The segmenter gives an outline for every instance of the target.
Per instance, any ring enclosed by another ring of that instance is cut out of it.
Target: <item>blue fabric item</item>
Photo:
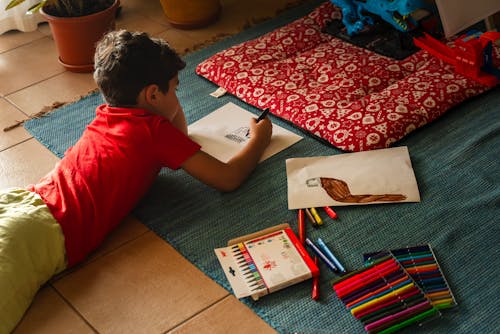
[[[430,243],[458,303],[457,307],[442,311],[439,319],[403,329],[401,333],[494,333],[500,328],[500,321],[496,314],[499,292],[500,198],[500,139],[500,88],[463,102],[432,123],[417,130],[396,144],[408,147],[421,194],[421,202],[340,207],[335,208],[339,218],[333,222],[324,212],[319,211],[325,222],[320,228],[307,227],[307,236],[312,239],[322,238],[349,271],[363,266],[363,254],[384,249],[392,249]],[[224,194],[211,189],[180,171],[163,170],[151,190],[135,210],[134,215],[215,281],[231,291],[213,250],[226,244],[230,239],[288,221],[297,232],[296,212],[287,210],[287,191],[285,159],[293,157],[324,156],[344,153],[305,134],[303,140],[260,164],[247,182],[235,192]],[[331,280],[337,277],[321,262],[320,301],[311,300],[311,281],[304,282],[266,296],[257,301],[242,300],[280,333],[364,333],[363,326],[348,311],[332,290]],[[251,39],[307,14],[319,1],[287,11],[275,19],[261,24],[186,57],[187,66],[180,74],[179,98],[190,124],[230,101],[259,115],[260,111],[231,96],[215,98],[208,95],[218,87],[193,73],[196,65],[216,52],[235,44]],[[92,94],[75,103],[62,107],[45,117],[27,122],[24,127],[39,141],[60,157],[79,137],[84,128],[94,116],[94,108],[103,101],[98,94]],[[274,123],[301,134],[300,130],[272,116]]]

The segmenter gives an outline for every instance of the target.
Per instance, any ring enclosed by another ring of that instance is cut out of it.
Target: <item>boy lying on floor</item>
[[[178,73],[186,64],[165,41],[149,37],[146,33],[122,31],[108,32],[96,47],[94,78],[107,104],[97,107],[95,118],[89,125],[78,142],[66,152],[65,157],[39,182],[24,189],[18,188],[0,191],[0,333],[10,333],[22,317],[39,288],[54,275],[84,260],[125,217],[134,207],[152,184],[162,167],[174,169],[181,168],[196,179],[220,191],[231,191],[239,187],[255,168],[272,135],[272,125],[268,117],[258,123],[255,118],[250,120],[250,140],[244,148],[225,164],[200,150],[200,146],[189,138],[185,116],[175,93],[179,82]]]

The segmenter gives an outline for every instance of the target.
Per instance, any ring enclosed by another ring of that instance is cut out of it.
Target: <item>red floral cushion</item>
[[[269,108],[270,112],[324,139],[341,150],[350,151],[362,151],[388,147],[414,130],[434,120],[455,105],[489,88],[455,72],[453,67],[432,56],[425,51],[420,51],[400,61],[385,57],[321,32],[331,19],[342,17],[340,10],[327,1],[308,15],[260,37],[219,52],[198,65],[196,72],[242,100],[261,109]],[[500,49],[494,48],[495,61],[500,60]]]

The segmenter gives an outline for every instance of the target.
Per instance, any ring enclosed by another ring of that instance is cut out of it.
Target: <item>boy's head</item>
[[[121,30],[108,32],[97,44],[94,60],[94,78],[107,103],[112,106],[120,107],[135,106],[137,102],[137,98],[142,89],[151,84],[156,84],[162,92],[168,91],[169,87],[168,83],[179,71],[185,67],[185,63],[175,51],[163,40],[149,37],[147,33]]]

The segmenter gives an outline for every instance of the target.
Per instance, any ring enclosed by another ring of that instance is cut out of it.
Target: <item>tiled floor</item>
[[[207,277],[166,243],[138,221],[130,217],[118,228],[86,263],[55,278],[40,291],[14,333],[245,333],[274,333],[273,329],[225,290]],[[66,102],[75,100],[96,88],[90,73],[82,74],[67,72],[57,61],[57,52],[47,24],[41,24],[34,33],[13,31],[0,35],[0,129],[37,113],[44,107],[57,101]],[[178,30],[169,25],[158,1],[121,0],[122,11],[117,23],[118,28],[146,31],[152,35],[165,38],[180,52],[218,36],[239,32],[250,20],[257,21],[273,17],[277,11],[296,1],[286,0],[221,0],[223,10],[220,19],[213,25],[197,30]],[[0,133],[0,188],[23,186],[36,181],[53,167],[58,159],[20,126],[10,131]]]

